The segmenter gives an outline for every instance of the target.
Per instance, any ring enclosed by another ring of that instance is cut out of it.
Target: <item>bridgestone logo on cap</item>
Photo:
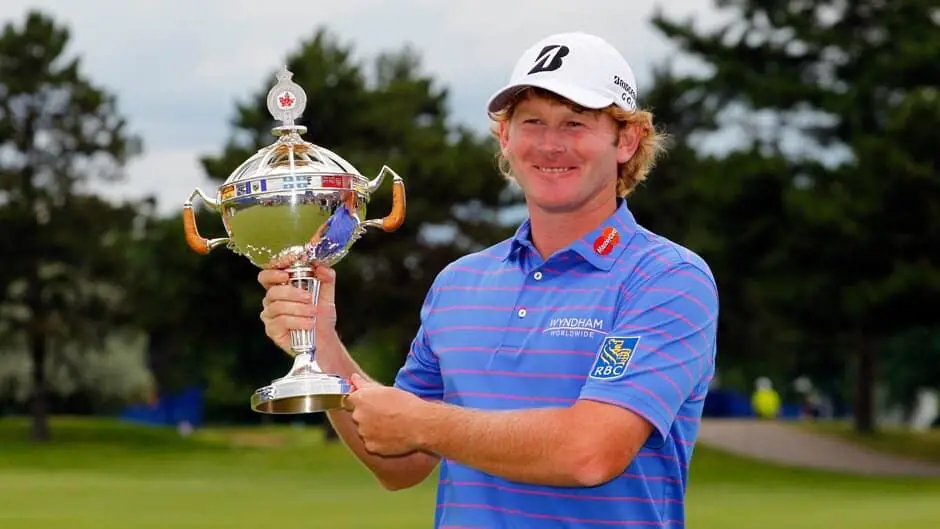
[[[558,70],[562,65],[562,58],[568,55],[570,50],[567,46],[561,45],[547,45],[539,53],[534,66],[528,73],[529,74]]]

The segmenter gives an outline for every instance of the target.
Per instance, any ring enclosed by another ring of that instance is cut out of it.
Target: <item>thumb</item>
[[[324,265],[320,265],[316,267],[315,274],[316,278],[320,281],[320,285],[318,303],[325,303],[331,307],[335,306],[335,292],[336,272],[331,268]]]
[[[373,386],[377,385],[377,383],[371,380],[366,377],[364,377],[357,373],[353,373],[351,377],[351,383],[355,389],[361,389],[366,387]]]
[[[320,282],[318,296],[316,302],[316,332],[322,335],[323,333],[330,334],[334,333],[337,317],[335,302],[335,288],[336,276],[335,272],[332,268],[322,265],[316,267],[315,276]]]

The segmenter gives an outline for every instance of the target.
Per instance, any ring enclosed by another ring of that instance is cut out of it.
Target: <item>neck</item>
[[[531,235],[533,243],[543,259],[547,259],[551,255],[589,233],[596,228],[616,211],[617,203],[615,196],[608,199],[591,202],[575,210],[568,212],[552,212],[534,208],[530,212]]]

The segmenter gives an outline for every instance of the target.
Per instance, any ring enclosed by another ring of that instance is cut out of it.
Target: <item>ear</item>
[[[508,121],[503,121],[498,123],[498,133],[501,152],[505,157],[508,153],[509,131],[509,125]]]
[[[618,164],[625,163],[631,159],[638,149],[641,138],[642,129],[640,125],[634,124],[626,125],[619,131],[617,145],[617,160]]]

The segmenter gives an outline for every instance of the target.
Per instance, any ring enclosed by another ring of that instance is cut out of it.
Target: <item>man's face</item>
[[[618,164],[627,162],[636,150],[637,135],[631,127],[621,130],[616,121],[607,114],[597,111],[579,111],[550,98],[531,96],[518,103],[510,120],[500,126],[500,142],[503,155],[510,163],[512,173],[523,190],[530,208],[536,208],[547,213],[569,213],[613,201],[616,194]]]

